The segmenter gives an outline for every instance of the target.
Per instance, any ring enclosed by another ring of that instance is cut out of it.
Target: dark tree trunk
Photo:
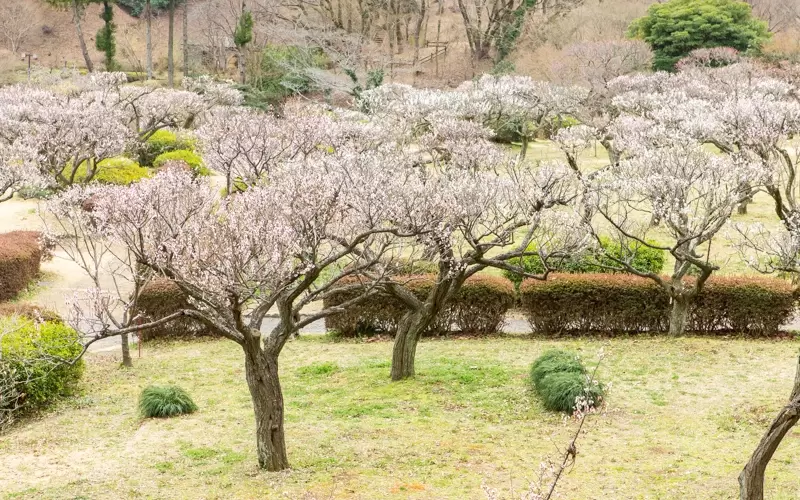
[[[450,299],[459,289],[464,279],[464,275],[457,278],[440,279],[432,288],[424,302],[416,308],[410,307],[399,322],[394,342],[391,372],[393,382],[415,376],[415,358],[418,341],[424,332],[433,324],[437,317],[444,309]]]
[[[87,69],[90,73],[93,72],[93,64],[87,48],[82,29],[81,22],[82,14],[82,9],[77,0],[72,0],[73,18],[82,54],[84,58]]]
[[[763,500],[764,481],[766,468],[774,453],[787,433],[800,420],[800,360],[799,358],[793,389],[788,403],[779,413],[766,433],[765,433],[739,477],[740,495],[740,500]]]
[[[394,343],[391,370],[391,380],[398,381],[415,376],[415,357],[418,341],[427,325],[425,317],[424,311],[409,311],[403,317],[398,325]]]
[[[748,203],[750,203],[746,200],[740,203],[737,208],[737,213],[740,215],[746,215],[748,212]]]
[[[188,0],[184,3],[184,7],[182,23],[182,45],[183,67],[183,76],[186,77],[189,75],[189,57],[188,48],[189,48],[188,33],[189,5]]]
[[[278,357],[256,347],[251,352],[245,351],[245,366],[246,378],[251,395],[255,415],[256,427],[257,457],[260,467],[269,471],[278,471],[290,468],[286,452],[284,428],[284,405],[278,372]]]
[[[681,293],[672,298],[672,308],[670,316],[669,335],[672,336],[680,336],[684,334],[686,330],[688,322],[689,305],[690,299],[686,294]]]
[[[132,367],[133,365],[130,353],[129,344],[129,338],[128,334],[122,334],[121,337],[122,366],[126,367]]]
[[[176,0],[170,0],[168,20],[168,86],[172,88],[174,87],[174,32],[175,10],[175,4]]]

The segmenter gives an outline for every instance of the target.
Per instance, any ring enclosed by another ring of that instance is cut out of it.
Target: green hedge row
[[[498,277],[490,276],[471,276],[462,286],[460,290],[426,333],[428,335],[443,335],[453,331],[457,331],[474,334],[490,334],[500,330],[506,313],[515,303],[515,292],[510,283]],[[379,293],[344,312],[326,318],[326,328],[342,336],[352,336],[367,335],[379,332],[391,333],[395,332],[399,321],[406,310],[405,305],[398,299],[386,293]],[[403,283],[420,299],[424,299],[436,278],[433,274],[421,274],[418,275],[399,276],[393,279]],[[336,306],[359,295],[360,291],[351,289],[329,294],[324,301],[324,308]],[[342,281],[341,285],[350,285],[355,282]]]
[[[40,266],[45,253],[41,240],[41,234],[33,231],[16,231],[0,234],[0,301],[6,301],[13,298],[28,286],[31,281],[36,277],[40,270]]]
[[[520,287],[521,306],[535,332],[548,335],[590,332],[619,333],[659,332],[668,330],[670,303],[668,295],[652,280],[624,274],[585,274],[581,275],[555,274],[545,281],[525,280]],[[781,325],[787,323],[794,313],[796,298],[792,287],[787,281],[756,277],[712,277],[690,307],[689,330],[698,333],[733,332],[754,335],[771,335],[776,333]]]

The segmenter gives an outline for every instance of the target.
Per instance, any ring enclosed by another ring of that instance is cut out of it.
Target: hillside
[[[431,2],[421,30],[421,47],[416,54],[412,43],[400,44],[391,52],[384,21],[377,17],[364,37],[332,27],[324,7],[334,12],[330,1],[315,5],[299,14],[289,4],[267,3],[256,0],[248,6],[255,9],[256,21],[254,47],[267,43],[327,46],[326,51],[338,50],[334,59],[364,69],[383,68],[389,80],[426,85],[452,85],[493,68],[493,62],[488,59],[475,62],[470,56],[463,23],[456,0]],[[564,48],[577,41],[588,41],[621,39],[629,22],[644,13],[653,0],[610,0],[554,1],[539,1],[543,5],[578,4],[545,21],[540,10],[529,16],[521,31],[515,49],[508,58],[515,72],[545,79],[550,78],[552,66],[560,60]],[[41,0],[4,0],[0,10],[0,84],[24,79],[26,63],[21,53],[31,53],[37,56],[36,65],[42,68],[85,67],[71,13],[54,9]],[[235,59],[228,34],[239,0],[189,0],[189,43],[199,52],[191,57],[191,64],[197,72],[227,72],[229,77],[235,77]],[[145,57],[145,22],[114,6],[118,63],[127,71],[143,70]],[[95,35],[102,24],[99,3],[87,6],[81,25],[91,57],[98,68],[102,68],[102,55],[95,47]],[[162,13],[153,19],[154,64],[157,74],[166,71],[168,22],[166,14]],[[795,23],[783,21],[770,46],[785,52],[800,52],[800,41]],[[180,68],[182,7],[176,15],[176,65]],[[15,54],[11,49],[11,41],[2,30],[24,34]],[[413,29],[411,15],[404,19],[406,40]],[[351,26],[352,4],[343,4],[349,17],[346,26]],[[752,0],[756,2],[781,2],[785,0]]]

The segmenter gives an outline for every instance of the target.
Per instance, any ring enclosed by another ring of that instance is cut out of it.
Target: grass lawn
[[[598,377],[612,384],[606,413],[590,417],[580,441],[577,463],[561,482],[562,498],[650,498],[700,499],[737,497],[737,474],[792,387],[798,346],[797,342],[696,338],[591,339],[556,341],[512,337],[477,340],[424,341],[419,348],[416,379],[396,384],[388,381],[390,342],[334,342],[328,337],[309,336],[289,343],[282,358],[281,373],[285,392],[287,441],[292,471],[268,474],[257,469],[250,399],[244,380],[242,353],[228,340],[146,346],[134,370],[119,369],[115,360],[95,355],[88,356],[84,394],[16,427],[0,438],[0,491],[7,498],[235,498],[482,499],[481,483],[503,490],[508,498],[519,498],[545,456],[554,458],[575,425],[543,410],[527,389],[527,367],[545,348],[558,347],[577,350],[591,367],[600,348],[607,352]],[[150,384],[176,383],[190,392],[200,409],[193,415],[167,420],[141,420],[135,412],[139,390]],[[767,471],[766,495],[772,499],[800,498],[800,438],[790,432]]]

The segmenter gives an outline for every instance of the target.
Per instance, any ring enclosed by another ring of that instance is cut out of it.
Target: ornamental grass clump
[[[603,399],[605,392],[604,386],[587,376],[587,371],[575,354],[564,351],[552,350],[546,352],[535,361],[531,368],[531,384],[547,410],[571,413],[575,411],[577,402],[581,400],[581,405],[590,408],[599,406]]]
[[[147,418],[166,418],[195,412],[198,408],[187,393],[182,389],[176,386],[149,386],[143,390],[139,400],[139,409],[142,415]]]

